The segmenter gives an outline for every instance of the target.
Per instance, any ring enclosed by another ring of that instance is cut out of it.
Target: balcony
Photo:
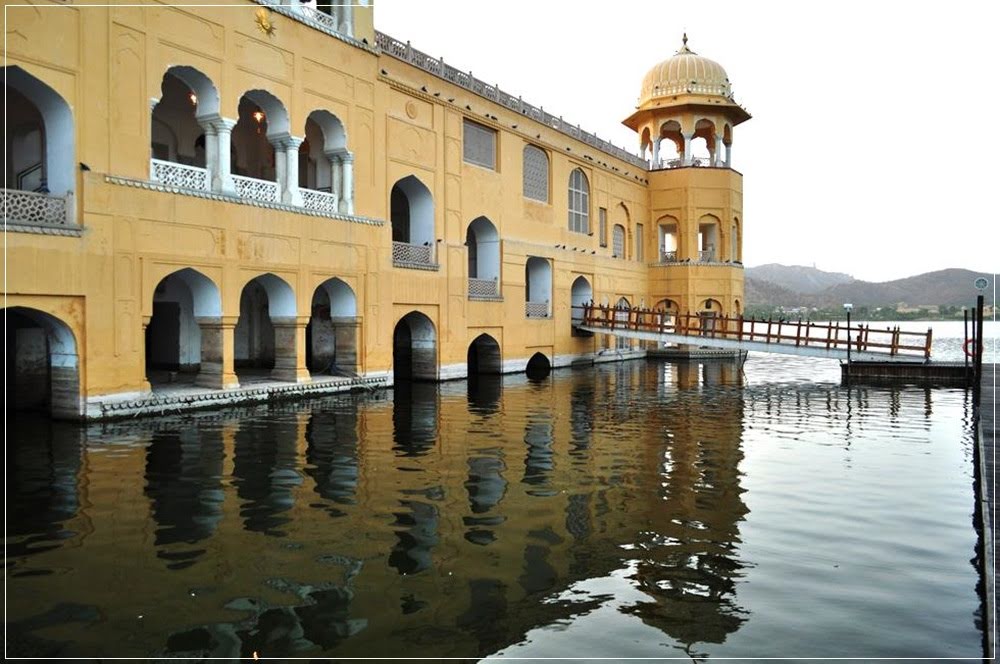
[[[716,258],[714,249],[707,250],[702,250],[698,252],[698,262],[715,262]]]
[[[489,301],[503,301],[499,293],[498,279],[490,279],[468,278],[468,297],[470,300]]]
[[[277,182],[249,177],[245,176],[233,175],[232,178],[235,185],[236,192],[239,197],[246,199],[256,200],[273,203],[278,203],[279,201]]]
[[[32,226],[41,228],[64,229],[69,231],[80,230],[73,222],[72,193],[61,196],[11,189],[3,189],[4,225],[13,225]]]
[[[302,199],[302,207],[306,209],[329,213],[338,213],[339,203],[339,196],[328,192],[304,188],[300,188],[300,192]]]
[[[174,162],[156,159],[150,159],[150,176],[152,181],[169,186],[198,191],[210,191],[211,187],[209,172],[206,168],[197,167]]]
[[[701,157],[703,158],[693,158],[690,163],[686,163],[681,158],[662,161],[657,165],[653,165],[652,171],[661,170],[666,170],[691,167],[710,168],[724,169],[731,168],[723,162],[713,164],[711,158]]]
[[[659,263],[661,264],[674,263],[678,262],[678,255],[676,250],[671,251],[661,250],[660,254]]]
[[[533,319],[541,319],[550,317],[548,302],[530,302],[526,302],[526,318]]]
[[[392,257],[394,266],[399,267],[429,270],[437,270],[439,266],[434,261],[432,245],[415,245],[403,242],[392,241]]]

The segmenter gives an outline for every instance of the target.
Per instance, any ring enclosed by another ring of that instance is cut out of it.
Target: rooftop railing
[[[607,154],[644,170],[648,168],[647,161],[619,147],[557,117],[498,88],[473,77],[471,73],[461,71],[447,64],[441,59],[430,56],[412,47],[409,42],[402,42],[384,33],[376,31],[376,44],[383,52],[466,89],[487,99],[539,122]]]

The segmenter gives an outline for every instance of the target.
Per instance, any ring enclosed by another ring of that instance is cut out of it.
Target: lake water
[[[959,389],[840,387],[837,362],[754,354],[744,367],[718,362],[685,365],[639,361],[557,372],[537,383],[518,376],[415,386],[366,397],[350,396],[82,428],[23,416],[9,427],[7,449],[7,652],[19,656],[264,656],[585,657],[981,657],[971,439],[967,392]]]

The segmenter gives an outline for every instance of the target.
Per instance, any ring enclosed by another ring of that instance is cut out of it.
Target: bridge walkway
[[[864,324],[851,326],[835,323],[815,323],[810,321],[762,320],[723,316],[712,313],[686,314],[637,307],[629,308],[584,304],[573,309],[574,325],[580,330],[592,333],[609,334],[618,337],[741,351],[755,351],[853,361],[925,363],[930,359],[932,332],[908,332],[896,327],[881,329]]]

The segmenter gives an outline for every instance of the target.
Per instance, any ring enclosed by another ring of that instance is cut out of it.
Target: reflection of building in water
[[[438,441],[438,424],[440,396],[436,385],[423,383],[400,384],[393,390],[393,437],[395,444],[393,449],[401,456],[420,456],[429,452]]]
[[[355,504],[359,472],[358,465],[358,434],[357,401],[346,401],[330,410],[311,411],[306,430],[306,451],[304,472],[312,478],[315,484],[314,491],[323,498],[333,503],[325,506],[327,512],[336,517],[345,515],[338,506]]]
[[[78,477],[82,465],[81,430],[77,427],[50,421],[40,416],[23,416],[10,421],[6,446],[6,494],[8,571],[15,574],[19,571],[21,557],[49,550],[68,538],[72,533],[67,530],[67,522],[77,515],[80,505]]]
[[[215,531],[222,516],[223,491],[222,480],[224,448],[221,434],[217,429],[187,429],[154,432],[146,449],[145,493],[151,502],[151,515],[158,525],[154,543],[159,549],[157,555],[169,561],[170,569],[179,569],[191,565],[204,551],[203,547],[185,551],[169,546],[177,543],[195,544],[210,537]]]
[[[697,366],[677,365],[677,387],[667,388],[671,397],[663,400],[660,407],[647,413],[654,426],[664,429],[663,445],[646,448],[662,456],[647,461],[659,470],[661,488],[658,503],[649,506],[650,527],[637,542],[643,551],[634,580],[651,599],[626,610],[665,632],[692,651],[697,643],[721,643],[747,619],[746,610],[739,606],[735,594],[736,582],[742,575],[743,564],[738,554],[739,524],[749,512],[742,499],[739,465],[742,459],[743,394],[739,391],[713,392],[710,398],[692,388],[689,372]],[[712,370],[701,373],[706,385],[735,378],[728,366],[712,362]],[[671,380],[670,372],[664,373],[664,380]]]
[[[286,534],[280,528],[291,520],[291,514],[287,514],[294,504],[293,489],[303,483],[298,471],[298,420],[288,416],[278,416],[260,421],[254,426],[241,427],[236,433],[233,466],[233,480],[240,503],[240,514],[247,530],[278,536]]]

